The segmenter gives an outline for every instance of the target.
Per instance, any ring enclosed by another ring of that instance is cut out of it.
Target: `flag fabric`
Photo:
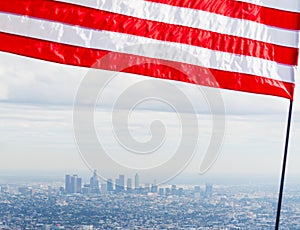
[[[109,61],[101,64],[99,68],[115,71],[119,70],[119,66],[129,66],[121,70],[124,72],[164,79],[176,80],[196,84],[246,92],[278,96],[284,98],[293,99],[295,79],[295,72],[298,61],[300,21],[300,0],[137,0],[13,0],[9,1],[0,0],[0,51],[63,64],[86,67],[90,67],[103,56],[109,54]],[[155,50],[139,49],[127,50],[123,48],[137,44],[156,44],[159,48]],[[173,55],[170,46],[193,54],[198,61],[180,56]],[[189,70],[188,76],[169,66],[180,66]],[[207,74],[207,69],[213,76],[216,81],[211,81]]]

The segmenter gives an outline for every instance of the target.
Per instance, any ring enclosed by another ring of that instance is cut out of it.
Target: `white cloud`
[[[0,168],[26,170],[34,169],[51,170],[77,170],[87,169],[79,154],[74,139],[72,120],[72,107],[41,105],[37,106],[29,105],[0,103],[1,139]],[[225,138],[220,156],[209,173],[261,173],[277,173],[280,168],[286,124],[286,116],[282,114],[274,115],[257,115],[228,115],[227,118]],[[177,117],[166,112],[136,111],[129,120],[129,130],[135,139],[145,141],[149,135],[149,126],[153,120],[160,120],[168,125],[168,143],[163,150],[168,154],[176,148],[180,134],[181,125]],[[102,140],[114,158],[119,158],[121,162],[127,159],[125,153],[121,148],[110,148],[116,145],[111,128],[111,113],[105,109],[96,113],[96,127],[101,137],[107,137]],[[210,115],[198,115],[200,137],[196,156],[186,171],[196,174],[211,138],[212,121]],[[299,174],[299,166],[300,159],[298,154],[300,147],[298,140],[300,133],[300,121],[294,121],[291,137],[289,172]],[[156,157],[153,161],[162,160]],[[177,142],[170,145],[170,141]]]
[[[42,61],[16,56],[14,55],[1,53],[0,56],[1,62],[0,66],[1,80],[0,87],[4,89],[6,93],[1,95],[1,100],[9,102],[15,102],[47,104],[71,104],[73,100],[77,87],[82,77],[87,70],[83,68],[76,68]]]

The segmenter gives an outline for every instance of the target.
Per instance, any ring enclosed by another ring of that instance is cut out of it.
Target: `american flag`
[[[295,70],[298,62],[300,19],[300,0],[138,0],[13,0],[9,1],[0,0],[0,51],[6,52],[63,64],[86,67],[90,67],[105,55],[109,54],[109,61],[101,64],[98,68],[115,71],[121,66],[135,65],[121,70],[124,72],[164,79],[178,80],[190,83],[246,92],[270,95],[293,99]],[[137,49],[126,51],[124,47],[137,44],[155,44],[160,48],[155,50]],[[198,61],[173,54],[170,47],[184,50],[194,55]],[[188,77],[169,66],[179,65],[190,70]],[[209,77],[206,73],[207,69],[214,77],[214,82],[210,81]]]

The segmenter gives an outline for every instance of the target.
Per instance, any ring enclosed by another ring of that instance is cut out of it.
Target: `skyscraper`
[[[77,182],[78,176],[77,175],[73,175],[71,178],[71,193],[77,193]]]
[[[119,181],[121,190],[123,191],[125,186],[125,176],[123,175],[119,175]]]
[[[205,197],[207,197],[208,198],[212,196],[213,188],[214,187],[210,184],[206,183],[205,192]]]
[[[164,195],[164,188],[159,188],[159,195],[162,196]]]
[[[81,193],[82,189],[82,178],[78,178],[77,176],[76,186],[75,193]]]
[[[115,181],[115,190],[116,192],[120,192],[119,178],[116,178]]]
[[[184,193],[183,188],[179,188],[177,191],[177,195],[179,196],[183,196]]]
[[[152,194],[153,193],[157,193],[158,191],[158,186],[156,184],[152,184],[151,189]]]
[[[165,187],[165,195],[169,196],[173,193],[171,193],[171,189],[167,187],[166,189]]]
[[[69,176],[71,175],[66,175],[65,178],[65,192],[69,194],[72,193],[81,193],[82,184],[82,180],[80,177],[79,179],[77,175]]]
[[[139,176],[137,172],[135,175],[135,189],[138,189],[140,187],[139,182],[140,184],[139,180]]]
[[[67,193],[71,193],[71,176],[69,175],[65,175],[65,192]]]
[[[113,184],[112,179],[108,179],[107,182],[107,190],[108,192],[112,192],[113,190]]]
[[[119,175],[119,178],[116,179],[116,192],[119,192],[124,191],[125,183],[125,176],[123,175]]]
[[[177,190],[176,185],[172,185],[171,187],[171,191],[172,195],[177,195]]]
[[[133,179],[129,178],[127,180],[127,191],[131,191],[132,189],[132,180]]]
[[[93,175],[90,179],[90,189],[91,193],[98,194],[100,193],[99,186],[99,182],[97,174],[97,172],[95,169]]]

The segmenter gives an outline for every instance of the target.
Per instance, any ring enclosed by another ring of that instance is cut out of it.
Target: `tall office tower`
[[[212,196],[213,188],[214,187],[210,184],[206,183],[205,192],[205,197],[207,197],[208,198]]]
[[[97,174],[97,172],[95,169],[93,175],[90,179],[90,187],[91,193],[98,194],[100,193],[99,186],[99,182]]]
[[[69,176],[71,175],[66,175],[65,178],[65,192],[69,194],[72,193],[81,193],[82,184],[82,180],[80,177],[79,179],[77,175]]]
[[[71,176],[69,175],[65,175],[65,192],[67,193],[71,193]]]
[[[171,191],[172,195],[177,195],[177,190],[176,185],[172,185],[171,187]]]
[[[123,191],[125,187],[125,176],[123,175],[119,175],[119,179],[120,187],[121,191]]]
[[[77,175],[73,175],[72,177],[71,175],[71,188],[70,193],[76,193],[77,191],[77,182],[78,176]]]
[[[158,191],[158,186],[155,184],[154,183],[151,187],[151,192],[153,193],[157,193]]]
[[[171,193],[171,189],[170,188],[166,188],[165,191],[165,195],[169,196],[173,193]]]
[[[139,189],[140,185],[138,184],[140,183],[139,180],[139,176],[136,172],[135,177],[135,189]]]
[[[107,182],[107,190],[108,192],[112,192],[113,190],[113,184],[112,179],[108,179]]]
[[[76,186],[76,190],[75,193],[81,193],[82,187],[82,178],[77,178]]]
[[[115,181],[115,192],[120,192],[121,188],[120,190],[120,185],[119,178],[116,178]]]
[[[125,183],[125,179],[124,175],[119,175],[119,178],[116,179],[116,192],[119,192],[124,191]]]
[[[164,195],[164,188],[159,188],[159,195],[162,196]]]
[[[131,191],[132,189],[132,180],[133,179],[129,178],[127,180],[127,191]]]

